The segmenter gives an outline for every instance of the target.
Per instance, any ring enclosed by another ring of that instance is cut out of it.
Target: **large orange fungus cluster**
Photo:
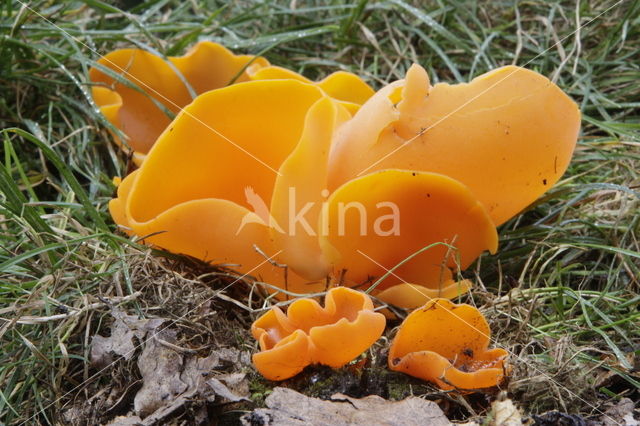
[[[269,380],[287,379],[313,362],[340,367],[367,349],[384,332],[384,315],[374,312],[368,293],[387,304],[415,310],[402,325],[391,347],[388,367],[431,381],[444,389],[476,389],[498,384],[505,375],[504,350],[488,349],[489,329],[480,312],[467,305],[455,305],[448,301],[472,287],[469,281],[456,278],[485,251],[496,252],[498,243],[496,227],[518,214],[560,179],[569,164],[580,128],[580,113],[575,103],[546,77],[521,67],[507,66],[488,72],[465,84],[431,83],[425,69],[414,63],[403,78],[376,91],[355,74],[338,71],[317,82],[256,56],[236,55],[216,43],[202,41],[181,57],[163,57],[138,49],[119,49],[100,59],[90,73],[94,101],[111,124],[115,141],[130,155],[137,168],[122,180],[109,206],[112,217],[122,230],[150,245],[229,267],[267,287],[278,298],[328,291],[324,309],[311,299],[298,299],[285,312],[276,306],[254,322],[252,331],[262,350],[253,359],[258,370]]]

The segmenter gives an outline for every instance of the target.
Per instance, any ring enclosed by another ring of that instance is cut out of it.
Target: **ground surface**
[[[435,81],[464,81],[500,65],[515,63],[548,75],[582,107],[583,127],[576,155],[564,179],[531,208],[500,228],[500,253],[484,257],[464,275],[477,281],[477,289],[463,300],[481,308],[491,323],[495,343],[513,352],[513,374],[502,390],[530,416],[556,410],[592,420],[623,398],[639,399],[640,207],[640,1],[512,2],[500,1],[323,1],[303,2],[133,1],[7,1],[0,2],[0,325],[0,424],[99,423],[130,412],[145,381],[145,352],[168,347],[138,347],[130,357],[115,356],[112,364],[101,364],[90,351],[93,336],[114,336],[117,317],[165,319],[165,343],[183,348],[178,354],[186,372],[193,361],[208,358],[219,381],[249,399],[236,402],[218,393],[209,399],[198,390],[161,421],[187,424],[209,417],[233,423],[243,414],[262,405],[274,384],[261,379],[246,361],[256,346],[246,330],[265,304],[243,281],[230,286],[234,274],[171,255],[148,250],[118,234],[105,208],[114,191],[110,178],[124,175],[130,167],[126,158],[112,145],[103,119],[95,112],[88,95],[87,70],[99,56],[116,47],[140,46],[169,55],[180,54],[197,39],[212,39],[240,52],[257,54],[316,79],[340,68],[361,74],[376,88],[403,76],[411,62],[420,62]],[[337,372],[315,367],[282,384],[313,396],[328,397],[337,392],[358,397],[373,393],[392,400],[415,394],[437,402],[451,420],[485,417],[499,390],[467,396],[446,395],[427,385],[386,370],[383,339],[359,361]],[[244,374],[234,389],[232,373]],[[142,344],[144,333],[132,340]],[[386,338],[395,332],[391,323]]]

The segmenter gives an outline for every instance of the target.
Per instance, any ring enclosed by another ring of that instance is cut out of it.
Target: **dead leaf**
[[[142,423],[142,419],[140,417],[136,416],[127,417],[125,416],[118,416],[105,426],[136,426],[141,424]]]
[[[626,426],[640,426],[640,422],[636,420],[634,414],[635,404],[630,398],[623,398],[617,404],[606,410],[604,414],[601,418],[602,426],[617,426],[621,425]]]
[[[144,350],[138,359],[138,367],[142,377],[143,385],[136,395],[134,401],[135,412],[142,417],[146,417],[162,406],[173,401],[177,396],[185,392],[188,388],[187,384],[180,379],[180,374],[183,368],[183,358],[181,354],[162,345],[154,338],[149,338],[145,344]],[[157,337],[172,343],[176,342],[176,332],[172,330],[162,330]]]
[[[522,416],[520,412],[513,402],[507,398],[500,400],[500,399],[493,402],[491,406],[491,426],[519,426],[523,424],[522,420]]]
[[[218,348],[215,352],[220,360],[220,364],[226,367],[232,367],[237,370],[240,367],[249,367],[253,368],[252,360],[251,359],[251,355],[249,351],[241,351],[237,349],[233,348]]]
[[[400,401],[389,401],[374,395],[359,399],[350,397],[340,394],[333,395],[331,400],[323,400],[316,398],[308,397],[290,389],[278,387],[264,400],[268,408],[264,409],[258,409],[242,417],[242,425],[306,425],[310,424],[331,426],[348,425],[364,425],[368,424],[383,425],[447,425],[451,424],[436,403],[415,397],[411,397]]]
[[[229,402],[250,401],[247,397],[249,394],[249,385],[245,373],[235,373],[215,377],[210,379],[206,382],[216,395]]]
[[[141,378],[137,383],[143,383],[133,399],[133,412],[128,416],[121,416],[114,420],[113,426],[135,424],[150,425],[166,423],[166,419],[189,403],[191,409],[206,414],[206,403],[222,404],[243,401],[248,401],[249,387],[245,374],[237,373],[238,369],[250,364],[250,353],[232,348],[218,348],[206,357],[199,357],[194,349],[181,347],[178,343],[176,330],[160,326],[169,320],[163,319],[139,319],[135,316],[124,313],[114,307],[111,314],[114,318],[109,337],[93,336],[91,351],[92,364],[97,368],[103,368],[120,356],[128,361],[134,357],[138,346],[143,347],[137,358],[137,364]],[[124,396],[121,390],[113,390]],[[129,387],[134,391],[133,385]]]
[[[207,357],[198,357],[184,350],[178,350],[175,330],[163,330],[156,336],[147,340],[143,351],[138,360],[138,366],[142,377],[143,385],[136,395],[134,401],[134,412],[144,419],[143,424],[153,424],[160,422],[190,401],[200,400],[219,403],[246,400],[249,393],[248,383],[244,374],[227,374],[211,377],[212,373],[231,357],[236,360],[239,356],[239,351],[221,349],[212,353]]]
[[[108,338],[98,335],[92,337],[90,357],[92,366],[96,368],[101,369],[107,366],[115,361],[115,356],[119,356],[127,360],[132,358],[137,347],[135,344],[134,337],[141,341],[144,339],[148,332],[152,332],[162,325],[166,321],[163,319],[138,319],[136,316],[125,314],[115,306],[110,314],[114,317],[114,322],[111,327],[111,334]]]

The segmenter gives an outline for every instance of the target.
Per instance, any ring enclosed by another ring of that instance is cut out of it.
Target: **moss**
[[[259,374],[255,372],[248,373],[249,386],[250,398],[257,407],[264,407],[266,397],[271,393],[274,386],[272,381],[271,383],[265,379]]]
[[[388,398],[392,400],[401,400],[405,398],[411,394],[410,390],[406,383],[389,383],[388,388]]]

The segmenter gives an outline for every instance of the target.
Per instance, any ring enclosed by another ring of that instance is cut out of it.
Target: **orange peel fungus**
[[[221,45],[207,40],[196,44],[183,56],[163,58],[141,49],[121,49],[113,51],[98,60],[99,67],[90,68],[89,77],[93,84],[92,91],[93,99],[107,120],[127,136],[127,145],[132,149],[134,162],[139,166],[156,140],[172,120],[171,115],[177,113],[202,93],[224,87],[233,83],[270,79],[290,79],[316,84],[297,73],[283,68],[271,66],[265,58],[248,55],[236,55]],[[339,70],[319,82],[317,86],[338,101],[353,114],[375,92],[359,76]],[[115,78],[100,67],[108,68],[120,78]],[[115,141],[122,145],[117,135]]]
[[[256,368],[266,379],[277,381],[292,377],[309,365],[317,363],[337,368],[342,366],[354,359],[373,344],[383,333],[386,323],[384,315],[373,311],[373,303],[366,294],[344,287],[337,287],[328,291],[325,298],[325,306],[321,307],[315,300],[306,298],[296,300],[289,306],[286,315],[279,307],[274,307],[254,322],[251,329],[253,336],[258,340],[261,351],[253,355],[253,361]]]
[[[329,96],[341,102],[351,113],[355,113],[361,105],[374,95],[373,89],[355,74],[343,71],[338,71],[331,74],[318,82],[314,82],[295,72],[284,68],[272,65],[264,66],[261,63],[248,67],[247,72],[251,80],[280,79],[293,79],[311,84],[315,84],[320,88]]]
[[[250,63],[254,66],[269,66],[267,59],[248,55],[235,55],[223,46],[209,41],[202,41],[193,46],[184,56],[163,58],[141,49],[121,49],[113,51],[98,60],[100,66],[108,69],[121,78],[117,79],[98,67],[91,68],[89,72],[90,79],[93,84],[92,91],[93,99],[107,120],[127,136],[127,144],[133,152],[133,159],[139,165],[158,137],[171,121],[170,114],[176,114],[198,95],[207,91],[227,86],[235,77],[235,82],[249,81],[249,77],[244,68]],[[115,137],[116,141],[121,144],[120,138]]]
[[[442,174],[386,169],[348,181],[329,196],[326,219],[328,231],[321,239],[321,244],[335,271],[346,271],[343,277],[344,285],[355,286],[370,281],[370,277],[381,277],[409,256],[434,243],[447,243],[434,246],[420,253],[399,267],[377,286],[373,294],[381,300],[404,308],[414,308],[435,297],[455,297],[470,288],[468,280],[455,281],[453,270],[464,269],[486,250],[493,253],[497,250],[498,240],[496,229],[485,209],[463,184]],[[393,214],[394,209],[400,212],[396,230],[390,217],[387,221],[384,216]],[[393,208],[380,210],[385,203]],[[348,205],[361,207],[347,209]]]
[[[483,315],[475,307],[465,304],[455,304],[445,299],[433,299],[420,308],[412,312],[401,325],[396,336],[391,345],[388,358],[388,368],[434,383],[444,390],[475,390],[499,385],[506,375],[505,360],[509,352],[500,348],[488,349],[490,338],[490,329]]]
[[[285,282],[285,269],[275,266],[275,262],[286,263],[295,250],[284,250],[274,243],[274,235],[279,234],[269,212],[269,202],[277,191],[276,179],[288,159],[300,144],[320,145],[329,143],[336,123],[350,116],[344,108],[328,97],[316,86],[292,80],[263,80],[234,85],[205,93],[184,109],[159,138],[141,167],[123,180],[118,189],[118,196],[109,203],[111,215],[121,228],[140,237],[145,237],[144,242],[220,265],[226,265],[239,272],[298,293],[308,293],[325,290],[328,271],[320,258],[308,260],[306,267],[313,272],[311,280],[289,271]],[[314,242],[300,234],[302,248]],[[185,149],[183,141],[189,141],[189,149]]]
[[[200,96],[181,113],[161,135],[141,167],[123,180],[118,189],[118,195],[109,205],[112,217],[125,231],[145,238],[144,242],[218,264],[229,265],[240,272],[296,293],[309,293],[324,290],[327,277],[341,275],[347,286],[357,286],[395,266],[401,260],[427,244],[441,241],[456,245],[460,256],[449,255],[447,246],[434,247],[409,262],[376,289],[376,296],[404,307],[416,307],[435,296],[454,297],[469,287],[467,281],[455,282],[452,273],[458,260],[464,268],[485,250],[495,251],[497,244],[496,230],[484,209],[460,182],[439,174],[398,170],[380,171],[346,183],[327,198],[322,195],[327,182],[329,150],[337,128],[351,117],[347,109],[315,85],[293,80],[274,79],[249,82],[214,90]],[[391,231],[378,210],[381,202],[392,203],[400,214],[397,233]],[[291,209],[303,212],[306,204],[312,206],[305,213],[306,222],[291,222]],[[267,261],[264,254],[289,267],[286,280],[284,270]],[[357,203],[361,208],[340,214],[350,203]],[[360,213],[368,214],[370,219],[365,222]],[[190,141],[189,149],[184,149],[184,140]],[[362,224],[368,227],[362,235]]]
[[[566,171],[576,144],[580,126],[580,113],[577,105],[557,86],[545,77],[533,71],[514,66],[507,66],[490,71],[466,83],[452,85],[440,82],[431,87],[427,72],[415,63],[407,72],[405,79],[394,82],[380,90],[362,106],[352,120],[341,128],[332,149],[330,177],[330,190],[360,175],[386,169],[400,169],[440,173],[463,183],[487,209],[496,227],[517,214],[550,188]]]
[[[580,117],[577,107],[558,87],[539,74],[516,67],[505,67],[480,76],[468,84],[431,86],[423,67],[412,65],[405,79],[392,83],[375,93],[355,75],[338,72],[315,84],[296,73],[255,60],[244,72],[243,82],[205,92],[184,108],[157,138],[140,168],[123,180],[109,206],[112,217],[126,232],[144,238],[143,242],[224,266],[293,293],[309,294],[337,284],[365,289],[400,263],[371,293],[381,300],[405,308],[416,308],[434,297],[453,298],[470,288],[469,280],[456,280],[455,273],[470,266],[484,251],[496,252],[498,243],[496,226],[519,212],[559,178],[566,168],[576,141]]]

